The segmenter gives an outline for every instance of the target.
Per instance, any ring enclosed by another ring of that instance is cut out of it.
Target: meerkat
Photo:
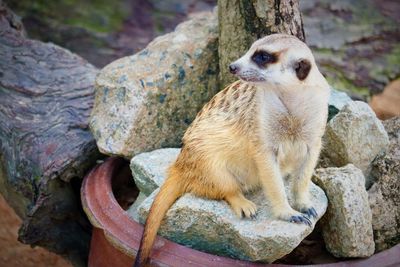
[[[201,110],[183,136],[183,146],[175,163],[169,168],[167,178],[155,198],[148,215],[136,260],[134,266],[142,266],[146,264],[160,224],[167,211],[176,200],[185,193],[191,193],[199,197],[226,201],[238,217],[255,217],[257,210],[256,205],[245,197],[243,193],[258,187],[263,189],[266,199],[271,203],[272,213],[277,218],[290,222],[311,225],[310,217],[316,217],[317,214],[310,199],[309,189],[312,173],[316,165],[321,147],[321,138],[324,132],[328,111],[329,85],[318,69],[311,51],[306,44],[293,36],[282,34],[273,34],[256,41],[244,56],[229,65],[229,71],[240,79],[215,95]],[[292,208],[289,203],[285,192],[284,179],[288,177],[293,178],[292,189],[295,200]]]

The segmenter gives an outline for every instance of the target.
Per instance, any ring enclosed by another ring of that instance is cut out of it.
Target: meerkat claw
[[[313,225],[312,224],[311,222],[307,217],[303,216],[299,216],[295,215],[295,216],[290,217],[289,221],[291,222],[298,223],[303,223],[309,226]]]
[[[312,206],[311,208],[309,208],[301,210],[301,212],[305,214],[310,218],[312,217],[317,218],[318,215],[316,211]]]

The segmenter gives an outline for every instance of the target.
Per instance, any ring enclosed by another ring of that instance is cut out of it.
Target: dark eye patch
[[[251,58],[259,67],[266,67],[267,64],[274,63],[278,60],[277,59],[276,55],[269,53],[263,50],[259,50],[255,52]]]

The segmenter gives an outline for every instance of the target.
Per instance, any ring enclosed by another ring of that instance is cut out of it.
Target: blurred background
[[[21,17],[29,37],[47,42],[52,42],[79,54],[97,67],[101,68],[116,59],[124,56],[133,54],[145,47],[154,37],[173,30],[175,26],[193,13],[213,9],[217,2],[216,0],[161,0],[116,0],[111,3],[106,0],[60,0],[56,1],[36,0],[5,0],[9,7]],[[335,88],[349,92],[352,97],[368,101],[372,95],[382,92],[386,85],[400,76],[400,2],[395,0],[341,0],[337,1],[323,0],[300,0],[307,43],[312,47],[322,71]]]

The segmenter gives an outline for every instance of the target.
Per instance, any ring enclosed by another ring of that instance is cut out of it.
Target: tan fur
[[[232,84],[213,97],[202,109],[184,135],[182,150],[175,163],[170,167],[168,177],[153,204],[146,223],[140,250],[137,257],[136,265],[143,265],[148,259],[152,245],[162,218],[172,203],[184,193],[189,192],[197,196],[226,201],[238,216],[253,217],[256,213],[256,205],[245,198],[244,193],[258,187],[262,186],[266,197],[271,203],[273,215],[288,221],[295,216],[305,216],[299,212],[312,207],[309,198],[309,187],[311,175],[318,158],[327,115],[327,103],[329,92],[328,84],[318,70],[311,53],[305,44],[293,37],[285,35],[271,35],[256,42],[244,56],[236,62],[241,68],[242,72],[237,75],[248,82],[240,80]],[[278,62],[265,69],[258,69],[249,59],[257,49],[265,49],[279,56]],[[292,63],[300,57],[309,60],[312,66],[310,73],[304,81],[299,81],[292,69]],[[295,210],[289,205],[284,188],[284,177],[289,175],[295,179],[293,190],[296,197]],[[264,82],[251,82],[261,77]]]

